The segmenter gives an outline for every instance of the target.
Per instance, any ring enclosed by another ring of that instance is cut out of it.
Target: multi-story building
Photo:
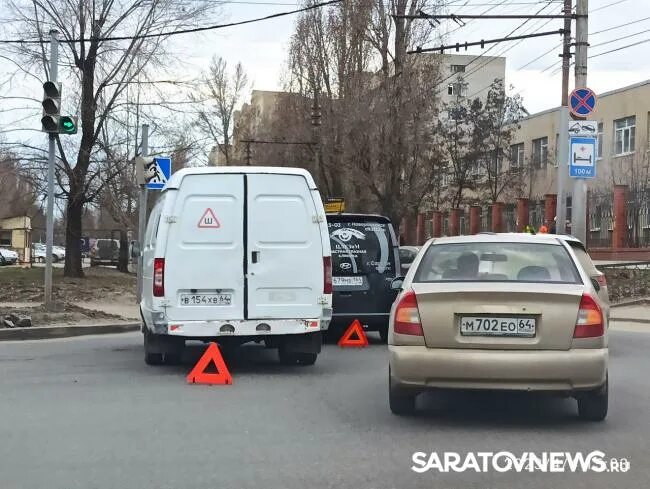
[[[631,179],[648,167],[648,154],[650,137],[650,80],[601,94],[594,113],[589,119],[598,122],[596,166],[596,178],[588,181],[588,187],[592,189],[605,190],[616,184],[632,184]],[[559,124],[560,108],[555,108],[528,116],[522,120],[514,138],[511,150],[510,165],[526,166],[531,170],[530,181],[530,194],[538,196],[555,192],[557,188]]]
[[[497,57],[451,54],[440,55],[435,54],[431,56],[439,56],[441,61],[441,103],[450,104],[455,102],[460,98],[475,99],[473,98],[485,99],[490,88],[496,80],[505,80],[506,57]]]

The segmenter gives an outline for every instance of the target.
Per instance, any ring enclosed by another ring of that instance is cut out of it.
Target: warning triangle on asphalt
[[[365,347],[369,345],[367,337],[359,320],[355,319],[345,332],[338,342],[338,346],[343,347]],[[356,339],[352,338],[356,335]]]
[[[226,366],[217,344],[212,341],[187,377],[187,383],[218,385],[232,385],[232,378]],[[217,370],[217,373],[206,373],[205,371],[212,361]]]
[[[198,223],[198,228],[221,228],[220,223],[215,214],[211,208],[207,208]]]

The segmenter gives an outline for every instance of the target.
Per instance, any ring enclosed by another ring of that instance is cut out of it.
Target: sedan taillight
[[[580,304],[573,337],[576,338],[589,338],[602,337],[604,334],[604,320],[601,308],[592,296],[583,293]]]
[[[154,258],[153,279],[153,297],[164,297],[164,278],[165,258]]]
[[[403,294],[395,308],[394,317],[394,333],[399,334],[418,336],[424,336],[417,303],[416,294],[412,289]]]

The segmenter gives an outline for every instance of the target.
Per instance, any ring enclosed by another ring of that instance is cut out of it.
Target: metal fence
[[[491,210],[490,206],[485,205],[481,207],[481,215],[480,232],[492,232],[491,215]]]
[[[606,275],[609,295],[611,303],[617,303],[622,301],[650,297],[650,262],[637,262],[631,263],[616,263],[601,265],[597,265],[598,269]]]
[[[516,206],[515,204],[506,204],[504,211],[504,232],[516,232],[517,222],[516,224],[517,219]]]
[[[589,230],[588,237],[588,246],[594,248],[608,248],[612,246],[613,228],[613,195],[610,193],[606,194],[590,194],[589,200],[588,219]]]
[[[544,199],[531,199],[529,202],[529,223],[533,228],[538,229],[544,224],[545,220],[545,204]]]
[[[650,247],[650,190],[628,193],[627,208],[628,240],[627,245],[632,248]]]

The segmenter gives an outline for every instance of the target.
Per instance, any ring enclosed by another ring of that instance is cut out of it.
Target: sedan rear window
[[[434,244],[429,247],[420,263],[414,279],[415,283],[428,282],[462,281],[477,282],[488,281],[534,283],[541,282],[575,284],[582,283],[576,267],[566,249],[562,245],[512,242],[477,242],[475,243],[456,243]]]

